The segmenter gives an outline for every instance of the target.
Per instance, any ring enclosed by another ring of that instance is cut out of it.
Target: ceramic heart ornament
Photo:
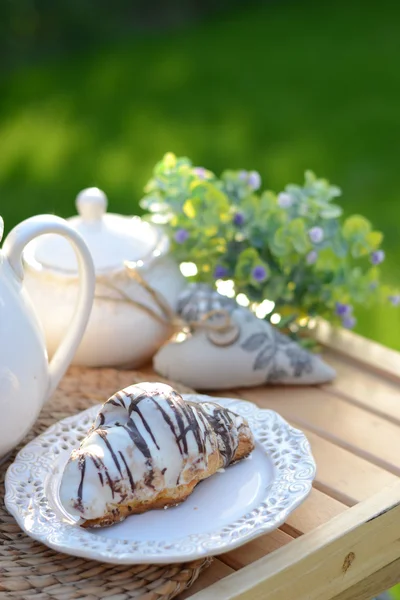
[[[335,378],[335,371],[319,357],[307,351],[267,322],[259,319],[249,310],[238,305],[235,300],[224,297],[205,284],[191,284],[181,294],[178,305],[179,316],[191,327],[191,334],[182,341],[171,341],[164,345],[153,358],[154,369],[160,374],[171,379],[177,380],[193,388],[200,390],[255,386],[267,383],[276,384],[322,384]]]

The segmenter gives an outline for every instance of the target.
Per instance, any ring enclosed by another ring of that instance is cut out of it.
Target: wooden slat
[[[324,386],[325,390],[330,391],[357,405],[400,425],[400,385],[382,376],[364,368],[338,354],[328,350],[324,354],[324,358],[337,370],[337,377],[331,384]]]
[[[366,499],[386,486],[396,482],[397,476],[384,469],[379,467],[347,450],[342,448],[312,432],[303,425],[301,427],[309,440],[317,465],[316,488],[342,503],[351,506]],[[268,389],[264,393],[269,394]],[[235,392],[237,398],[240,395]]]
[[[342,355],[356,360],[376,372],[382,373],[396,381],[400,381],[400,353],[390,349],[380,344],[344,329],[334,329],[328,322],[321,320],[315,329],[312,334],[320,343],[327,347],[335,350]]]
[[[324,493],[349,506],[366,499],[386,486],[395,483],[397,476],[348,451],[321,437],[302,426],[302,429],[309,439],[317,465],[316,487]],[[268,397],[272,392],[265,388],[265,393]],[[241,395],[234,392],[236,398]],[[296,389],[292,392],[296,395]],[[223,396],[224,392],[218,395]]]
[[[275,600],[328,600],[338,596],[343,592],[398,559],[400,552],[400,483],[390,489],[386,489],[368,500],[342,513],[325,525],[297,539],[273,553],[245,567],[195,595],[192,600]]]
[[[357,583],[356,585],[336,596],[331,600],[368,600],[389,589],[400,582],[400,558],[399,558],[363,580]]]
[[[284,417],[334,443],[397,475],[400,475],[400,428],[388,421],[350,404],[328,393],[322,389],[308,388],[301,388],[291,389],[274,387],[269,390],[265,388],[252,388],[237,390],[240,396],[253,402],[264,408],[270,408],[278,412]]]
[[[243,546],[224,554],[219,557],[222,561],[235,570],[239,569],[278,549],[293,540],[292,537],[280,530],[276,530],[270,534],[261,537],[254,540]]]
[[[220,560],[216,558],[209,567],[204,570],[194,584],[187,590],[183,592],[176,597],[176,600],[185,600],[190,597],[191,597],[199,591],[203,590],[234,572],[234,570]]]
[[[290,515],[285,524],[281,529],[291,536],[296,537],[312,531],[321,525],[326,523],[347,509],[347,507],[334,499],[315,489],[312,489],[311,493],[302,505],[301,505]]]
[[[339,447],[302,427],[311,445],[313,455],[317,465],[317,474],[315,485],[319,490],[347,505],[351,506],[370,497],[381,490],[382,488],[395,483],[398,478],[391,473]]]
[[[337,515],[346,510],[345,506],[322,493],[313,489],[307,500],[297,509],[293,512],[285,525],[286,532],[278,530],[256,539],[251,542],[232,551],[221,555],[214,561],[213,565],[203,573],[192,588],[192,592],[188,591],[178,596],[179,600],[186,598],[198,591],[204,589],[229,574],[275,551],[293,540],[292,534],[296,537],[308,532],[329,521]],[[222,561],[230,571],[224,570],[221,566]]]

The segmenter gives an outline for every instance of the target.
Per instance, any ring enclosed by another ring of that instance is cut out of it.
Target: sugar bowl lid
[[[105,193],[97,188],[88,188],[81,191],[76,198],[76,205],[79,215],[67,219],[68,223],[83,236],[91,252],[97,275],[124,268],[124,261],[135,263],[140,267],[145,266],[168,251],[169,243],[167,236],[156,227],[138,217],[129,217],[106,212],[108,203]],[[78,267],[77,259],[71,246],[63,237],[52,234],[48,234],[37,238],[28,244],[24,256],[27,263],[40,270],[49,269],[67,274],[76,274]]]

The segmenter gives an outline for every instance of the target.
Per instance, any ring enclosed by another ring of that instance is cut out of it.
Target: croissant
[[[77,450],[73,450],[63,473],[60,489],[60,501],[70,514],[81,517],[82,527],[104,527],[123,520],[129,515],[178,504],[185,500],[200,481],[214,474],[220,469],[248,456],[254,448],[254,440],[247,421],[239,415],[212,402],[199,403],[185,400],[169,386],[161,383],[144,383],[128,387],[112,396],[102,407],[93,425]]]

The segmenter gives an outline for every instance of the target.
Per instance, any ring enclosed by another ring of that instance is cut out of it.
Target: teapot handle
[[[77,256],[80,280],[80,289],[75,312],[68,331],[49,364],[49,386],[47,398],[54,392],[60,380],[66,371],[77,349],[85,331],[91,311],[93,301],[95,285],[95,272],[92,258],[88,248],[81,235],[70,227],[64,219],[51,215],[41,215],[29,218],[17,225],[8,235],[3,244],[3,251],[10,265],[18,279],[22,282],[24,275],[22,255],[25,246],[36,237],[45,234],[58,234],[66,238],[71,244]]]

